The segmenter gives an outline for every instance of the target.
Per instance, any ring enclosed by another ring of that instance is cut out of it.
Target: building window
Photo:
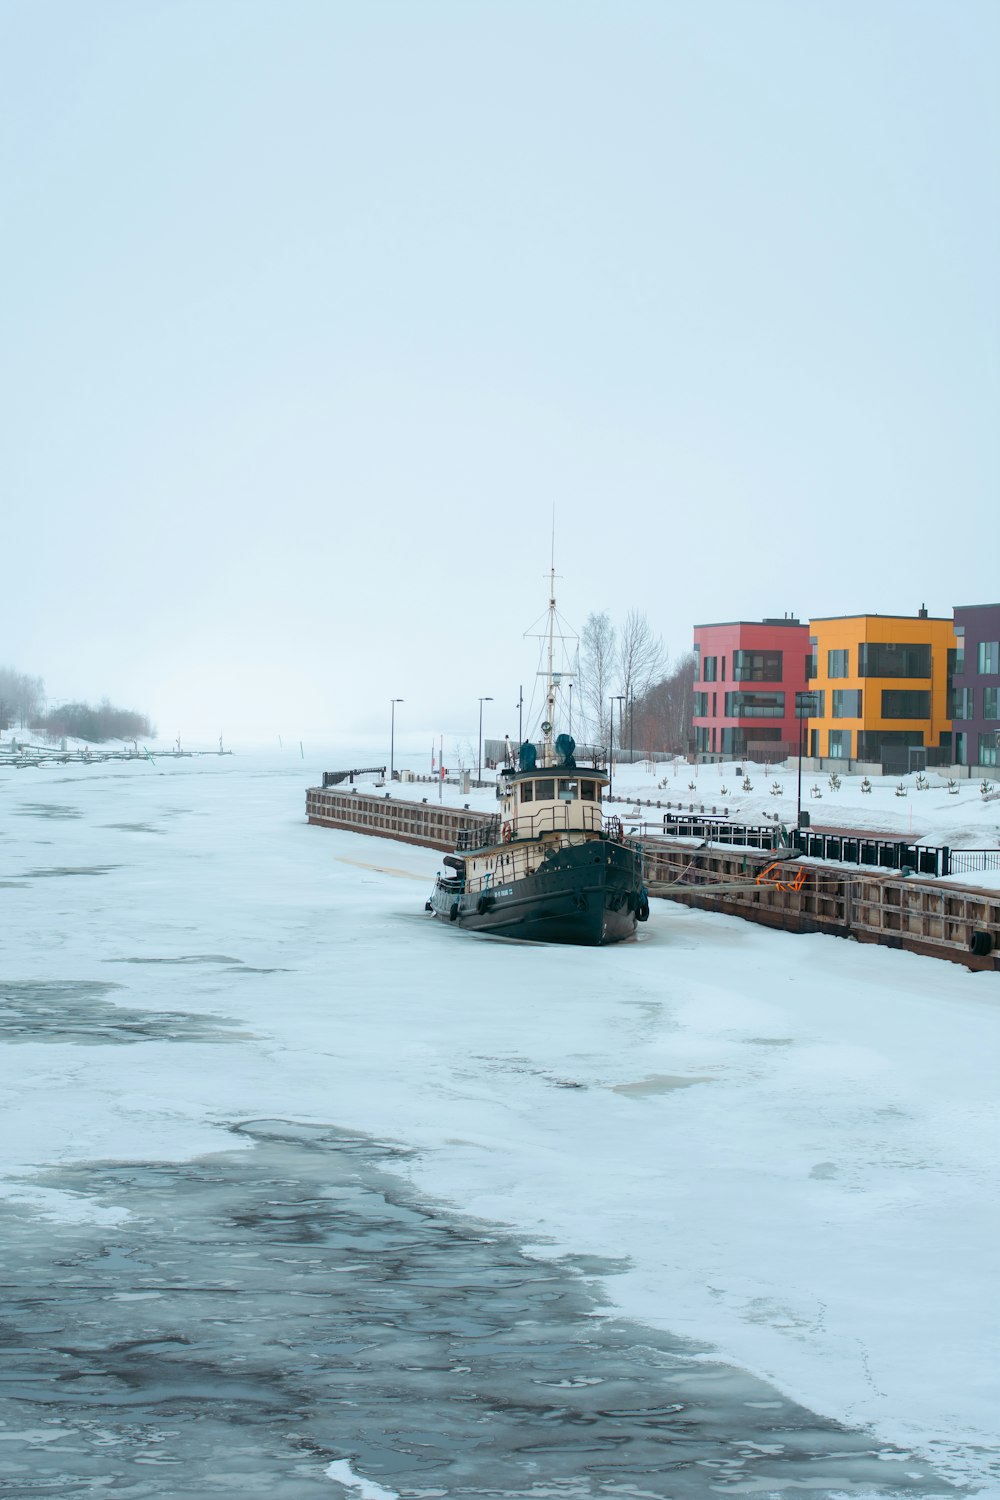
[[[930,693],[925,690],[883,690],[881,696],[881,715],[883,719],[925,719],[930,717]]]
[[[948,653],[947,670],[949,678],[964,674],[965,667],[964,652],[964,643],[960,643],[957,648],[949,648]]]
[[[978,764],[986,766],[996,766],[998,762],[998,755],[997,736],[996,732],[979,733],[978,740],[979,747],[978,754]]]
[[[828,663],[828,677],[832,679],[848,678],[849,674],[849,649],[839,649],[827,651]]]
[[[805,719],[822,719],[825,715],[825,702],[826,690],[809,689],[795,694],[795,703],[794,712],[796,718]]]
[[[974,718],[973,692],[972,688],[959,687],[952,690],[950,710],[950,717],[954,720],[965,720]]]
[[[708,753],[709,749],[709,730],[707,726],[696,726],[694,733],[696,751],[703,753]]]
[[[816,678],[818,665],[816,653],[811,653],[806,655],[805,660],[805,680],[810,681]]]
[[[978,645],[978,673],[983,674],[995,674],[1000,672],[1000,642],[994,642],[980,641]]]
[[[701,680],[701,647],[699,642],[694,645],[694,656],[695,664],[694,681]]]
[[[733,655],[733,681],[744,681],[778,682],[783,680],[783,651],[765,652],[737,651]]]
[[[726,658],[724,654],[720,659],[721,671],[721,679],[724,683],[726,679]]]
[[[985,687],[983,691],[983,719],[989,721],[997,721],[998,715],[998,687]]]
[[[862,718],[862,690],[840,690],[834,689],[832,693],[831,718]]]
[[[865,677],[927,679],[931,678],[931,648],[928,644],[890,642],[884,643],[869,642],[860,644],[858,650],[858,676]]]
[[[707,692],[695,692],[693,696],[693,717],[706,717],[708,714],[708,696]]]
[[[729,692],[725,694],[725,716],[735,718],[783,718],[785,714],[785,696],[784,692],[766,693]]]
[[[851,755],[851,742],[852,736],[851,731],[841,730],[830,730],[828,737],[828,754],[830,758],[838,758],[849,759]]]
[[[717,658],[714,656],[704,658],[704,671],[703,680],[707,682],[717,681]]]

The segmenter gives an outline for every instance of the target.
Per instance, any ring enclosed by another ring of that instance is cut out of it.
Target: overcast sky
[[[716,3],[381,0],[0,0],[1,664],[44,677],[50,700],[102,697],[149,712],[164,736],[381,733],[394,695],[400,735],[476,731],[479,695],[490,694],[488,733],[516,729],[517,687],[536,667],[523,633],[545,607],[553,505],[560,609],[579,628],[589,611],[643,609],[673,657],[690,648],[693,622],[785,614],[908,613],[1000,599],[1000,91],[1000,7],[992,0]]]

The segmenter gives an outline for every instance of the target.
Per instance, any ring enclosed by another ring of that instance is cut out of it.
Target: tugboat
[[[556,682],[553,666],[555,606],[553,573],[550,585],[546,717],[542,724],[541,759],[533,742],[521,744],[517,763],[500,770],[497,791],[500,811],[481,826],[462,830],[455,853],[444,858],[446,873],[439,875],[426,908],[436,916],[466,929],[500,937],[583,945],[607,944],[629,938],[649,915],[648,893],[643,882],[641,845],[624,837],[618,817],[603,818],[602,797],[611,777],[599,765],[576,765],[574,739],[565,733],[554,737]]]

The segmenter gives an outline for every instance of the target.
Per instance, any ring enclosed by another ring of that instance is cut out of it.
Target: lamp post
[[[483,702],[494,700],[489,696],[479,697],[479,744],[477,766],[477,781],[481,779],[482,751],[482,732]]]
[[[610,800],[613,788],[613,712],[614,697],[609,697],[610,709],[609,744],[608,749],[608,768],[609,776],[608,795]]]
[[[802,825],[802,808],[801,803],[803,746],[805,727],[809,717],[815,712],[816,702],[816,693],[808,692],[796,692],[795,699],[795,710],[799,723],[798,772],[797,811],[796,829],[800,829]]]
[[[630,734],[629,738],[630,758],[630,763],[634,764],[634,693],[630,693],[629,704],[630,724],[629,722]]]
[[[390,784],[394,778],[394,723],[395,705],[404,701],[401,697],[390,699],[391,711],[391,729],[390,752]]]
[[[624,716],[624,710],[623,706],[625,701],[625,694],[615,695],[616,701],[619,701],[619,740],[621,741],[623,732]],[[621,743],[619,748],[622,748]]]

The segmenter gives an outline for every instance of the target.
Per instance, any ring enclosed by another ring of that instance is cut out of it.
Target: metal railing
[[[456,852],[471,852],[497,844],[500,840],[500,815],[493,815],[481,823],[460,829],[457,834]]]
[[[959,874],[993,871],[1000,871],[1000,850],[994,849],[951,850],[951,874]]]

